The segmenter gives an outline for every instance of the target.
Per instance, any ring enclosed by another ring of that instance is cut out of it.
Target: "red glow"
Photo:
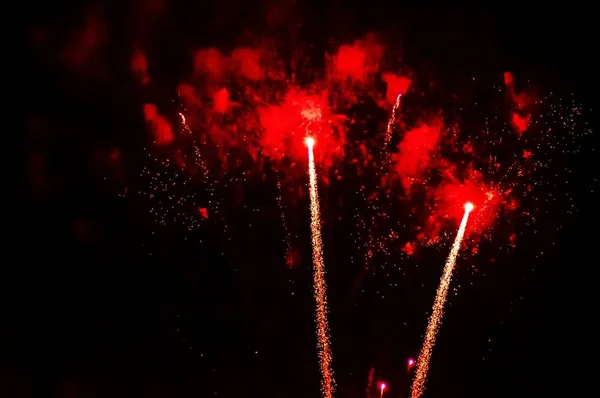
[[[231,55],[235,70],[239,73],[239,75],[251,81],[258,81],[263,77],[264,73],[261,63],[261,54],[260,50],[249,48],[241,48],[233,51]]]
[[[150,78],[148,72],[148,68],[147,59],[144,53],[136,49],[133,54],[130,63],[130,69],[136,76],[139,79],[140,83],[144,85],[150,83]]]
[[[174,140],[174,135],[169,124],[165,118],[158,114],[158,110],[156,106],[152,104],[144,104],[143,109],[145,119],[147,124],[150,129],[154,133],[155,143],[158,146],[170,144]]]
[[[208,209],[206,208],[198,208],[198,211],[201,216],[206,219],[208,219],[209,218],[208,213]]]
[[[386,95],[386,99],[389,103],[394,104],[398,95],[404,95],[412,83],[411,79],[403,76],[397,76],[391,73],[383,73],[382,78],[387,84]]]
[[[308,134],[315,142],[319,140],[319,151],[315,155],[315,160],[332,162],[332,158],[341,153],[345,139],[344,129],[341,123],[345,117],[333,114],[330,108],[327,91],[321,91],[311,95],[302,90],[292,89],[287,94],[280,105],[266,107],[259,110],[260,122],[264,130],[261,139],[261,147],[268,156],[279,158],[285,155],[295,158],[302,159],[306,158],[305,138]]]
[[[456,222],[460,221],[464,214],[470,208],[471,215],[469,227],[465,234],[481,233],[493,224],[498,217],[501,206],[507,204],[509,191],[503,191],[497,187],[486,184],[481,174],[475,171],[471,171],[467,179],[460,181],[454,178],[450,178],[439,186],[435,192],[435,201],[434,212],[429,219],[427,230],[430,236],[436,236],[443,227],[443,220],[451,219]]]
[[[86,16],[84,26],[74,34],[64,52],[64,59],[68,67],[79,72],[92,71],[95,69],[95,56],[105,43],[108,37],[107,28],[101,18],[92,11]]]
[[[402,180],[403,185],[408,191],[415,180],[421,179],[425,170],[429,167],[439,144],[442,125],[441,121],[436,119],[427,125],[423,124],[408,131],[398,147],[399,153],[392,158],[395,164],[395,168]]]
[[[385,383],[381,383],[380,386],[380,388],[382,391],[386,389],[387,385]]]
[[[357,46],[349,46],[345,45],[340,47],[337,56],[336,68],[340,76],[345,76],[357,79],[363,79],[365,74],[365,67],[366,53]]]
[[[516,93],[514,86],[514,76],[509,72],[504,72],[504,81],[508,99],[511,103],[514,109],[510,114],[511,123],[517,134],[522,135],[528,128],[531,121],[531,115],[530,111],[535,101],[534,97],[531,93],[525,92]]]
[[[333,78],[340,80],[350,79],[357,82],[365,82],[371,73],[379,72],[379,62],[383,56],[384,50],[382,46],[376,41],[374,35],[367,35],[365,39],[356,41],[351,45],[342,45],[333,58]]]
[[[183,83],[178,86],[177,90],[178,94],[182,99],[183,100],[185,105],[190,106],[194,105],[197,101],[194,87],[188,84]]]
[[[513,126],[518,134],[520,134],[524,133],[527,129],[529,125],[531,117],[531,115],[527,114],[523,116],[515,112],[512,112],[511,117],[511,121]]]
[[[220,113],[224,113],[228,110],[229,106],[229,94],[227,90],[228,89],[222,88],[214,94],[213,98],[214,104],[214,109],[215,111]]]
[[[225,58],[218,49],[214,48],[210,48],[206,49],[198,50],[195,55],[194,64],[196,71],[210,75],[213,78],[220,78],[226,62]]]

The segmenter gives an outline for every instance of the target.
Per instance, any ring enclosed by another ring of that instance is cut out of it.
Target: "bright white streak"
[[[416,364],[415,378],[412,385],[411,398],[420,398],[425,390],[425,384],[429,368],[430,360],[435,343],[437,334],[444,312],[444,307],[448,291],[452,278],[452,274],[464,235],[469,215],[473,207],[469,202],[465,207],[465,211],[456,237],[444,267],[443,272],[434,302],[432,311],[426,331],[424,342]]]
[[[320,367],[322,377],[321,386],[322,394],[324,398],[332,398],[334,390],[334,382],[331,364],[332,358],[330,346],[329,331],[327,316],[327,302],[326,285],[321,234],[321,228],[320,211],[316,171],[315,167],[313,150],[314,140],[309,137],[305,141],[308,148],[308,165],[311,219],[312,254],[313,264],[314,292],[316,303],[316,308],[315,312],[316,320],[318,344],[318,351]]]

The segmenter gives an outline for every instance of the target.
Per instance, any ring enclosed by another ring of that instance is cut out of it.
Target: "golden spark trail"
[[[384,142],[384,152],[385,150],[384,160],[382,163],[382,169],[386,165],[389,160],[389,153],[388,148],[392,138],[394,125],[395,123],[397,111],[400,106],[402,94],[398,94],[396,101],[392,109],[392,113],[387,125],[385,137]]]
[[[417,361],[416,367],[415,378],[412,385],[411,398],[420,398],[425,390],[425,384],[428,372],[430,360],[435,343],[437,334],[443,315],[447,294],[452,278],[452,274],[461,245],[469,216],[470,212],[473,210],[473,206],[470,202],[465,205],[465,211],[456,237],[444,267],[442,276],[437,291],[428,325],[426,330],[425,339]]]
[[[333,373],[331,367],[332,356],[330,347],[329,330],[327,318],[327,302],[326,285],[321,232],[321,225],[317,181],[313,151],[314,141],[311,137],[307,137],[305,141],[308,148],[309,184],[310,199],[312,250],[314,286],[314,294],[316,302],[316,319],[319,360],[322,377],[321,386],[323,398],[333,398],[334,384]]]

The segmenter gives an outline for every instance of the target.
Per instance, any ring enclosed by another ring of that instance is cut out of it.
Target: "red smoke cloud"
[[[213,99],[214,109],[215,111],[220,113],[224,113],[228,110],[229,106],[229,94],[227,90],[228,89],[222,88],[214,94]]]
[[[332,69],[332,78],[335,80],[341,80],[350,79],[359,82],[365,82],[370,75],[379,71],[380,61],[384,53],[384,47],[378,43],[373,35],[367,35],[366,39],[356,41],[351,45],[342,45],[331,59]]]
[[[306,157],[306,148],[304,142],[305,137],[310,136],[315,139],[315,146],[320,148],[314,152],[317,159],[329,158],[337,153],[341,153],[345,138],[344,130],[341,124],[345,117],[341,115],[336,115],[331,112],[328,100],[328,91],[321,91],[311,95],[301,89],[292,89],[286,95],[281,105],[264,107],[259,110],[260,122],[264,130],[261,140],[261,145],[266,154],[276,158],[286,155],[302,159]]]
[[[424,171],[430,167],[433,157],[439,145],[441,135],[442,123],[440,119],[434,119],[428,124],[422,124],[408,131],[398,146],[398,153],[392,157],[392,161],[405,189],[409,190],[414,181],[422,178]]]
[[[154,134],[154,143],[158,146],[169,145],[174,139],[174,135],[170,126],[166,119],[159,114],[156,106],[152,104],[144,104],[143,109],[144,117],[147,125]]]
[[[261,65],[261,51],[256,49],[248,48],[241,48],[233,51],[231,55],[231,63],[235,71],[236,70],[238,75],[248,80],[253,81],[261,80],[264,76],[264,71]]]
[[[250,81],[258,81],[265,78],[265,70],[263,66],[264,51],[252,48],[240,48],[233,50],[230,56],[222,54],[220,50],[215,48],[209,48],[196,51],[194,61],[194,65],[196,72],[208,75],[211,80],[220,81],[227,77],[244,79]]]
[[[212,79],[220,79],[226,65],[226,59],[217,48],[210,48],[208,49],[204,49],[198,50],[195,54],[194,63],[194,67],[197,72],[208,74]]]
[[[512,126],[519,135],[523,134],[529,126],[531,118],[530,110],[534,102],[534,97],[524,92],[520,93],[516,93],[514,86],[514,76],[509,72],[504,72],[504,82],[508,98],[512,105],[513,109],[510,114]]]
[[[399,94],[404,95],[412,83],[412,80],[406,77],[402,76],[397,76],[391,73],[383,73],[382,78],[387,84],[386,95],[386,99],[390,104],[394,104]]]
[[[98,10],[92,8],[88,11],[82,27],[76,31],[70,36],[62,54],[63,60],[68,68],[86,77],[98,77],[105,73],[103,67],[105,66],[103,57],[108,39],[108,31],[104,22]]]
[[[138,78],[141,84],[145,85],[150,83],[150,79],[148,71],[148,65],[146,57],[144,53],[139,50],[135,50],[131,58],[130,65],[131,72]]]

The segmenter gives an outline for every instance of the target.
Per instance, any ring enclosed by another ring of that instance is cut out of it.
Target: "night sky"
[[[183,205],[179,210],[201,220],[193,229],[181,222],[157,223],[156,202],[143,193],[148,184],[144,168],[155,174],[157,165],[147,159],[172,155],[168,147],[153,148],[142,105],[155,104],[173,127],[178,122],[178,84],[193,82],[195,50],[216,46],[225,54],[238,47],[275,42],[281,59],[291,59],[298,48],[308,54],[300,80],[311,81],[323,67],[323,54],[374,32],[399,55],[426,96],[407,101],[406,109],[443,109],[446,116],[463,110],[456,103],[493,102],[483,94],[503,84],[503,72],[513,73],[517,90],[534,87],[537,94],[576,99],[587,111],[585,119],[591,127],[593,51],[590,44],[593,22],[589,12],[507,5],[493,9],[424,8],[381,2],[276,2],[266,1],[170,2],[142,0],[126,2],[64,2],[33,6],[23,13],[25,51],[20,73],[19,136],[25,151],[18,166],[22,180],[17,208],[4,207],[11,224],[2,281],[4,311],[0,329],[0,395],[19,397],[319,397],[320,378],[316,347],[308,195],[297,188],[306,185],[306,177],[294,170],[295,189],[282,196],[297,261],[287,265],[275,175],[293,170],[293,158],[275,171],[269,162],[260,162],[246,180],[217,187],[221,216],[210,213],[205,220]],[[596,362],[591,356],[594,315],[591,304],[597,217],[593,134],[579,142],[585,149],[553,159],[553,167],[569,171],[569,179],[540,193],[558,198],[549,205],[521,203],[536,212],[537,225],[529,226],[519,218],[511,225],[523,234],[509,251],[505,240],[511,233],[501,221],[490,227],[496,233],[481,241],[478,254],[459,259],[445,315],[432,360],[425,397],[507,397],[580,396],[586,385],[585,369]],[[384,397],[409,397],[413,373],[407,371],[408,358],[417,358],[449,243],[423,247],[414,255],[375,255],[368,270],[363,261],[364,240],[357,238],[355,216],[364,204],[356,188],[377,186],[368,173],[358,176],[350,149],[336,168],[342,178],[320,183],[333,362],[338,397],[379,397],[375,382],[384,381],[390,386]],[[356,120],[373,116],[371,137],[382,133],[390,110],[367,104],[350,111]],[[130,68],[135,50],[145,53],[151,81],[142,85]],[[414,230],[406,231],[388,245],[401,245],[415,238]],[[170,192],[179,198],[203,186],[194,185]],[[547,181],[564,178],[550,168],[543,177]],[[226,177],[235,182],[242,172],[229,168]],[[393,209],[407,214],[416,200]],[[461,116],[466,129],[475,116]],[[445,228],[452,240],[457,226]],[[373,385],[368,393],[369,371],[373,371]]]

